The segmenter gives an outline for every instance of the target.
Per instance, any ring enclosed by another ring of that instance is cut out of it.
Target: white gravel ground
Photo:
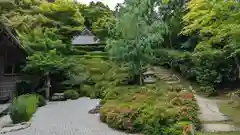
[[[51,102],[47,105],[43,107],[39,108],[32,119],[32,124],[29,128],[22,130],[19,131],[6,133],[5,135],[129,135],[127,134],[122,132],[116,131],[110,128],[105,124],[100,122],[99,117],[96,115],[88,114],[88,111],[93,108],[98,104],[99,100],[94,99],[94,100],[87,98],[81,98],[77,100],[71,100],[60,102]]]

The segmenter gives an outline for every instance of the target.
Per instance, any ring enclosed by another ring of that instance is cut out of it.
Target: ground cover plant
[[[173,134],[180,135],[184,130],[189,123],[193,122],[196,127],[199,128],[199,121],[197,117],[197,113],[198,109],[196,104],[192,93],[187,91],[178,91],[167,89],[161,89],[161,86],[120,86],[114,88],[108,92],[101,102],[102,106],[100,112],[100,119],[105,122],[111,127],[129,132],[138,133],[143,133],[147,135],[154,134],[164,134],[169,135]],[[180,124],[186,122],[181,127]]]

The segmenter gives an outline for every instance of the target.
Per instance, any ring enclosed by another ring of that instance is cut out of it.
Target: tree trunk
[[[240,79],[240,67],[239,60],[236,55],[235,57],[234,55],[234,59],[237,66],[238,72],[238,79]]]
[[[143,79],[141,74],[135,74],[134,77],[134,82],[139,85],[143,85]]]
[[[171,40],[172,35],[170,33],[169,35],[169,41],[170,49],[172,49],[173,48],[172,43],[172,38]]]
[[[46,77],[45,91],[45,95],[46,99],[49,99],[50,98],[50,94],[51,82],[49,73]]]

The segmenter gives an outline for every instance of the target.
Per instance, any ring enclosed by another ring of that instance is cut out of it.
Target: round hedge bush
[[[80,95],[79,94],[77,91],[73,90],[66,90],[68,91],[64,91],[64,98],[66,99],[70,99],[74,100],[78,99]]]
[[[14,124],[15,124],[28,121],[32,118],[32,116],[36,111],[38,104],[39,100],[37,96],[29,94],[30,95],[22,95],[14,99],[13,102],[10,107],[9,112],[10,117],[12,120]]]

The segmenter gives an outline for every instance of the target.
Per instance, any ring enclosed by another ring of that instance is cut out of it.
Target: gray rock
[[[101,105],[98,105],[94,108],[92,109],[87,113],[92,114],[96,114],[100,113],[100,111]]]
[[[16,124],[12,124],[14,125],[4,127],[0,130],[0,134],[4,134],[5,133],[17,131],[25,129],[29,127],[30,127],[31,123],[29,122],[25,122],[27,123]]]
[[[64,93],[54,93],[53,96],[64,96]]]
[[[65,100],[64,93],[54,93],[52,97],[51,96],[51,101],[64,101]]]

